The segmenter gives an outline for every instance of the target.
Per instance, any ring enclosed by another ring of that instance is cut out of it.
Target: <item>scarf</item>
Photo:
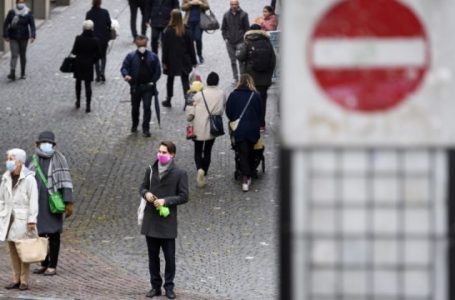
[[[67,162],[64,156],[59,151],[55,151],[54,154],[50,155],[43,153],[39,148],[35,148],[35,153],[40,157],[47,158],[51,159],[49,166],[48,174],[48,189],[50,194],[54,193],[60,189],[66,188],[73,189],[73,185],[72,180]],[[36,171],[34,166],[32,163],[29,170]]]
[[[158,160],[158,167],[160,181],[162,178],[169,169],[170,166],[172,162],[172,160],[166,165],[162,165]]]
[[[12,20],[11,23],[11,25],[13,28],[16,27],[20,16],[24,17],[25,16],[29,13],[30,9],[26,6],[24,8],[20,10],[16,8],[14,8],[15,15]]]

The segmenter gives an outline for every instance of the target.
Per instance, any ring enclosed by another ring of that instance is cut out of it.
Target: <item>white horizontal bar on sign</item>
[[[367,38],[337,39],[327,38],[316,39],[313,51],[314,55],[313,63],[315,67],[321,67],[325,68],[330,67],[334,68],[357,67],[378,67],[423,66],[426,61],[426,43],[424,39],[420,38],[377,38],[373,39]]]

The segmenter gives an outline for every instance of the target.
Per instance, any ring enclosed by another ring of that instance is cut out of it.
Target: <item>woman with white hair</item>
[[[86,111],[88,114],[91,110],[91,102],[92,94],[91,83],[94,78],[93,70],[96,62],[101,56],[101,52],[98,40],[97,39],[94,34],[94,23],[90,20],[85,20],[83,23],[83,30],[82,34],[76,37],[73,48],[71,52],[75,56],[74,71],[74,77],[76,80],[76,101],[75,105],[78,110],[80,107],[82,81],[84,81],[86,98]]]
[[[13,271],[13,281],[4,287],[8,289],[28,290],[29,268],[29,264],[22,262],[17,252],[15,241],[21,239],[29,231],[35,231],[36,227],[38,212],[38,194],[37,185],[34,172],[25,167],[26,154],[23,149],[12,149],[7,152],[6,171],[3,175],[0,187],[0,241],[8,241]]]

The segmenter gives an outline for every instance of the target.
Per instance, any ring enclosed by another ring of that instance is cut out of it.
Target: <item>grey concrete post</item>
[[[71,0],[56,0],[56,5],[62,6],[66,6],[70,5]]]
[[[40,19],[47,19],[49,18],[50,4],[50,0],[33,0],[33,13],[35,18]]]

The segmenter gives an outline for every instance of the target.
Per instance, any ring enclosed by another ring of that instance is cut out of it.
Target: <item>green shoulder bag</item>
[[[65,204],[63,200],[63,197],[60,192],[57,191],[52,193],[49,192],[50,195],[49,200],[49,204],[51,213],[56,214],[60,214],[65,212]],[[41,168],[37,159],[36,155],[33,155],[32,160],[32,162],[35,168],[38,173],[41,180],[44,186],[48,187],[48,183],[47,178],[44,174]]]

